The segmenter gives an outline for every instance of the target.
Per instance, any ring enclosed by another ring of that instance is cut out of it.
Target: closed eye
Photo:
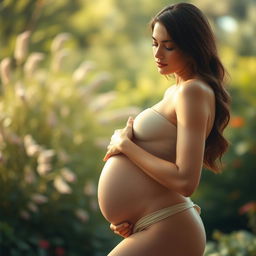
[[[169,51],[171,51],[175,49],[176,48],[170,47],[171,48],[167,47],[164,47]]]
[[[174,47],[167,47],[165,46],[164,48],[169,51],[171,51],[175,49]],[[153,42],[152,45],[153,47],[157,47],[159,45],[155,42]]]

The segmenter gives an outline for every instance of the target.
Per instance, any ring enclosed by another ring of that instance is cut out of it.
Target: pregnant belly
[[[156,200],[158,198],[163,198],[162,195],[166,195],[170,192],[165,188],[148,176],[128,159],[125,155],[117,155],[111,157],[106,163],[103,169],[99,180],[98,189],[98,194],[99,206],[104,217],[111,223],[117,224],[123,221],[129,221],[133,222],[140,218]]]

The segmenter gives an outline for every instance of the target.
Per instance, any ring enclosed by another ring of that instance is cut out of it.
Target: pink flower
[[[78,219],[79,219],[83,222],[87,222],[89,220],[89,216],[88,212],[82,209],[77,209],[75,212],[76,215]]]
[[[256,201],[252,201],[247,203],[246,204],[239,208],[239,213],[240,215],[250,212],[256,212]]]
[[[35,194],[31,196],[32,200],[33,201],[37,204],[42,204],[47,202],[48,200],[49,199],[45,196],[41,194]]]
[[[44,249],[48,249],[50,245],[48,241],[46,240],[40,240],[39,243],[39,247]]]
[[[56,247],[55,251],[55,255],[58,256],[64,256],[65,255],[65,251],[64,248],[60,247]]]

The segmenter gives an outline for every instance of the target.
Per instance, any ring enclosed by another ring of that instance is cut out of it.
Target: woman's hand
[[[116,225],[110,224],[110,228],[114,233],[119,235],[125,238],[129,237],[132,233],[133,229],[133,225],[127,222],[124,222],[118,225]]]
[[[132,139],[133,135],[133,121],[134,121],[132,117],[129,117],[129,118],[125,127],[126,128],[115,130],[115,131],[111,138],[111,140],[109,145],[107,148],[108,150],[104,158],[103,157],[103,161],[107,161],[111,156],[121,153],[121,148],[122,144],[125,140],[129,140]]]

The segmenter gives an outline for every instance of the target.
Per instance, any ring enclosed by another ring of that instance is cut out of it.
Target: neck
[[[197,76],[190,68],[186,67],[185,68],[175,73],[176,84],[179,84],[191,79],[196,78]]]

